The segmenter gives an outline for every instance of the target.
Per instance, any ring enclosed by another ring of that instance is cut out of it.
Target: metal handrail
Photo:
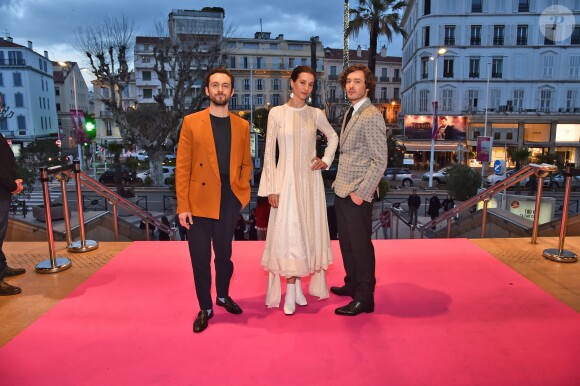
[[[451,220],[461,212],[469,209],[481,201],[484,203],[484,213],[482,227],[482,238],[485,234],[487,208],[487,204],[494,195],[508,188],[517,184],[534,173],[538,178],[538,187],[536,201],[536,208],[533,229],[533,238],[532,243],[534,243],[537,236],[539,209],[539,205],[541,198],[544,178],[550,173],[557,171],[557,166],[548,164],[529,164],[508,177],[466,201],[458,205],[430,221],[417,227],[423,239],[426,231],[440,223],[447,222],[447,237],[450,237],[451,227]]]
[[[113,206],[113,215],[115,223],[115,230],[118,230],[116,211],[117,207],[121,207],[136,216],[145,223],[147,240],[149,240],[149,226],[152,225],[161,230],[171,235],[172,239],[175,237],[175,229],[169,227],[151,215],[140,207],[117,194],[85,173],[81,171],[80,174],[82,185],[108,200]],[[62,170],[61,172],[69,177],[72,177],[72,171],[68,170]],[[118,239],[117,231],[115,234],[116,239]]]

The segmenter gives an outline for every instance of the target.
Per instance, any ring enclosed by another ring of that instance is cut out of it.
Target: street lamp
[[[487,73],[486,92],[485,107],[484,130],[484,136],[487,137],[487,132],[488,110],[488,106],[489,86],[491,70],[491,64],[488,60],[487,67]],[[484,173],[489,164],[489,162],[482,162],[482,168],[481,172],[482,182],[481,187],[484,188],[485,186],[485,178],[484,180],[485,175]],[[504,153],[504,158],[505,156],[505,151]]]
[[[433,126],[431,144],[430,164],[429,183],[429,188],[431,188],[433,183],[434,152],[434,148],[435,140],[438,130],[438,122],[437,115],[438,111],[437,90],[438,68],[438,59],[446,53],[446,48],[440,48],[437,53],[437,57],[430,57],[430,60],[435,60],[434,71],[434,91],[433,108],[434,112],[433,117]]]
[[[82,122],[79,118],[78,114],[77,97],[76,77],[74,69],[69,62],[59,61],[58,64],[66,71],[72,72],[73,80],[73,87],[74,101],[75,111],[73,123],[73,127],[77,132],[77,142],[78,158],[80,162],[80,170],[83,171],[83,164],[82,149],[81,145],[79,141],[79,131],[82,130]]]

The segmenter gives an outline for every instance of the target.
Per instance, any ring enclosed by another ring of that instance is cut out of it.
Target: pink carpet
[[[259,241],[234,243],[235,274],[230,293],[244,309],[243,315],[230,315],[218,306],[208,329],[201,334],[192,334],[192,322],[198,310],[186,242],[135,242],[50,311],[0,350],[0,383],[8,385],[362,385],[580,385],[580,315],[492,257],[466,239],[376,241],[377,265],[376,312],[352,318],[334,316],[333,309],[346,303],[345,299],[334,296],[320,302],[307,295],[310,304],[291,317],[284,316],[281,309],[268,309],[263,305],[267,276],[259,264],[262,245]],[[329,271],[329,285],[341,284],[344,273],[337,243],[333,245],[336,261]]]

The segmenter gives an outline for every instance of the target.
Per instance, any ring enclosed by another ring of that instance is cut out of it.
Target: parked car
[[[165,184],[168,184],[168,180],[170,177],[174,177],[175,170],[175,166],[163,166],[163,180]],[[137,174],[136,178],[136,182],[141,183],[143,183],[146,179],[146,178],[150,176],[151,172],[152,171],[148,170],[147,171],[140,173]]]
[[[513,175],[517,170],[513,169],[511,169],[506,172],[505,176],[501,175],[497,175],[493,174],[488,176],[486,179],[486,183],[488,186],[492,186],[496,184]],[[520,182],[520,186],[529,187],[531,186],[531,183],[529,177],[527,177],[521,181]],[[547,186],[547,182],[545,179],[544,186]]]
[[[447,179],[452,166],[447,166],[433,173],[433,186],[436,187],[447,182]],[[422,177],[422,181],[429,181],[430,172],[426,172]]]
[[[99,182],[102,184],[110,184],[115,183],[115,168],[111,168],[106,170],[99,178]],[[127,167],[123,166],[120,171],[121,183],[131,183],[135,182],[135,174]]]
[[[417,178],[412,173],[410,169],[406,168],[392,167],[388,167],[385,171],[383,178],[386,181],[390,183],[399,181],[402,186],[408,187],[413,186],[413,178]]]
[[[565,187],[566,181],[565,176],[563,172],[558,172],[551,176],[545,179],[544,186],[548,185],[552,189],[557,190]],[[573,176],[571,182],[571,187],[574,191],[574,189],[580,189],[580,176]]]

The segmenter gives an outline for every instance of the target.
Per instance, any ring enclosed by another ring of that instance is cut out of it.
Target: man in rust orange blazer
[[[234,77],[225,69],[217,68],[210,71],[206,79],[205,91],[210,100],[209,108],[185,117],[182,127],[178,146],[175,176],[179,221],[188,231],[189,250],[194,274],[194,279],[200,310],[193,326],[195,334],[204,331],[214,314],[211,296],[211,249],[212,243],[215,255],[216,287],[217,296],[216,304],[223,307],[230,313],[241,314],[242,310],[229,295],[229,286],[233,271],[233,264],[231,260],[233,235],[236,221],[242,208],[248,204],[251,190],[250,185],[252,166],[250,151],[250,139],[249,122],[229,112],[228,103],[233,93]]]

